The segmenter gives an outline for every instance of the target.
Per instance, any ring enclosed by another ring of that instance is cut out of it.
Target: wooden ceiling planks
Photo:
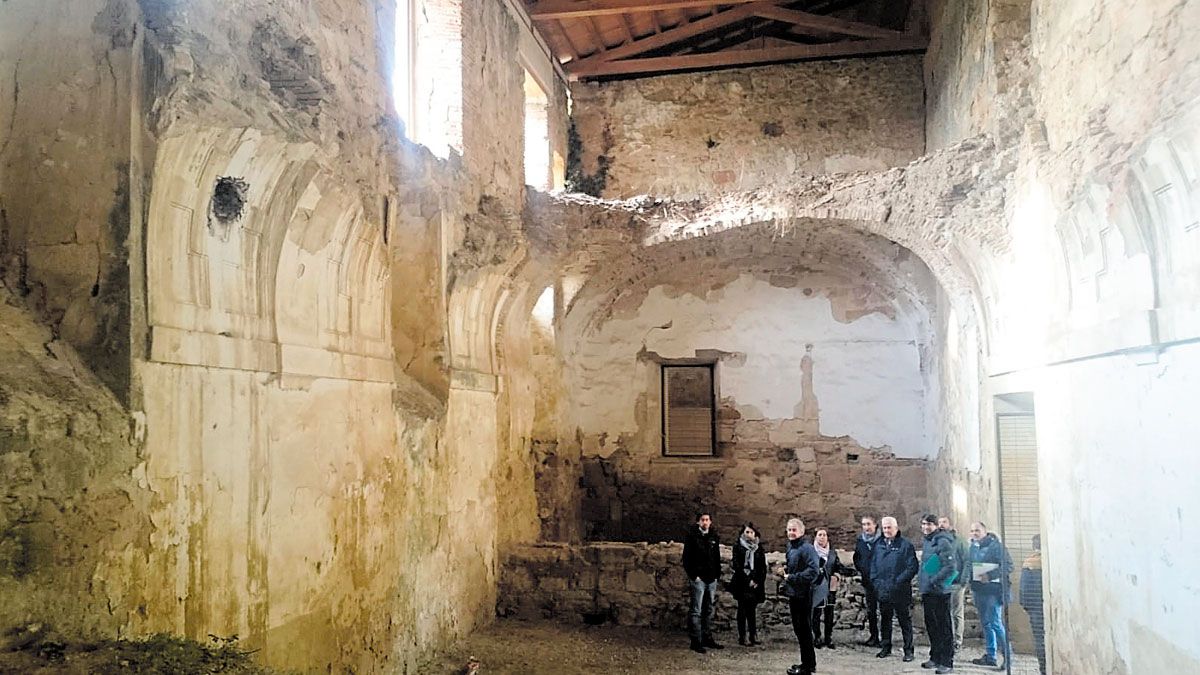
[[[920,8],[911,6],[924,0],[675,0],[526,0],[532,18],[572,79],[644,75],[681,70],[705,69],[816,58],[835,58],[924,50],[927,41],[923,35],[904,31],[905,24],[919,24]]]

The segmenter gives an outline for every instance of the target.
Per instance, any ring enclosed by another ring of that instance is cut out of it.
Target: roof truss
[[[847,57],[924,50],[928,40],[909,26],[920,12],[919,0],[527,0],[531,16],[550,41],[571,79],[634,75],[810,59]]]

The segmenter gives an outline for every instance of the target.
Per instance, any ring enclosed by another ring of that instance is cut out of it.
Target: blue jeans
[[[693,578],[689,580],[690,594],[689,633],[692,640],[700,642],[711,638],[711,621],[714,611],[714,600],[717,581],[705,582]]]
[[[1001,596],[984,593],[973,593],[975,602],[980,618],[985,647],[986,656],[996,659],[998,645],[1003,646],[1003,656],[1007,659],[1009,655],[1009,651],[1006,631],[1003,620],[1003,610],[1004,604]]]

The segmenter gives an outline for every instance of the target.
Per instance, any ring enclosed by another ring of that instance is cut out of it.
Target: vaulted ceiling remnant
[[[529,14],[572,79],[630,76],[781,62],[923,51],[928,43],[922,0],[526,0]]]

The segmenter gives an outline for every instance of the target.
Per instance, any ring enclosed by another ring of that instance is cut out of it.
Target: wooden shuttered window
[[[1003,523],[1002,538],[1017,562],[1031,551],[1031,537],[1040,532],[1038,465],[1035,416],[1031,414],[999,414],[997,418],[997,435],[1000,460],[1000,483]]]
[[[662,365],[662,389],[663,455],[668,456],[713,456],[715,452],[715,399],[713,382],[714,374],[712,364],[697,365]]]

